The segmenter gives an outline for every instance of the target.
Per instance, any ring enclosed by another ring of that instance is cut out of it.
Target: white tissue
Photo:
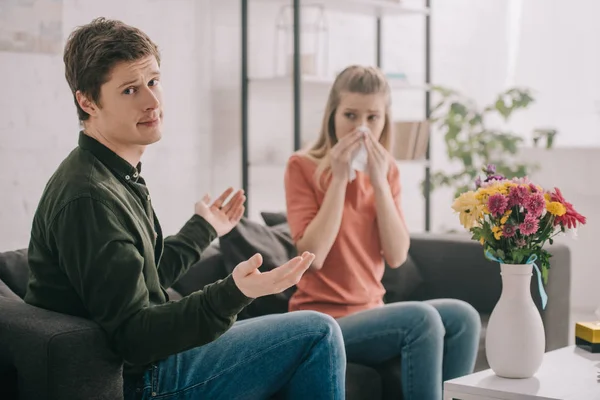
[[[349,168],[349,181],[352,182],[356,177],[356,171],[365,172],[367,168],[368,155],[366,147],[364,141],[361,141],[360,146],[351,161]],[[362,126],[357,129],[367,134],[370,134],[369,128]]]

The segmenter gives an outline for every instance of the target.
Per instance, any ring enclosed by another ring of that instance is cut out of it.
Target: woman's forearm
[[[337,180],[333,178],[325,194],[323,202],[317,214],[307,227],[302,238],[297,243],[297,247],[299,254],[307,250],[315,255],[315,259],[310,268],[317,269],[321,268],[334,243],[340,228],[343,213],[347,182],[343,180]]]
[[[403,264],[406,260],[410,243],[410,236],[404,220],[397,208],[392,194],[389,185],[383,185],[380,187],[375,187],[375,192],[376,212],[379,232],[384,258],[390,267],[395,268]]]

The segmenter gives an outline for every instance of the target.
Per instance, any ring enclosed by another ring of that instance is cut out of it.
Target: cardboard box
[[[404,121],[394,123],[393,130],[392,153],[395,159],[400,160],[418,160],[425,159],[427,147],[429,142],[429,121]]]
[[[577,322],[575,328],[575,343],[577,346],[582,348],[593,353],[600,353],[600,322]]]

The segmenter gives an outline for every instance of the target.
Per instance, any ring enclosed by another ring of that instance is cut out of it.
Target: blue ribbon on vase
[[[535,262],[537,259],[537,255],[532,254],[529,258],[524,264],[533,264],[534,268],[537,273],[539,291],[542,304],[542,309],[545,309],[548,299],[548,297],[543,286],[541,271]],[[504,261],[492,255],[490,251],[486,249],[485,254],[487,259],[494,261],[504,264]]]

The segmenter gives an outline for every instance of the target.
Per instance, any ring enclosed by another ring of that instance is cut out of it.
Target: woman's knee
[[[443,338],[445,334],[445,328],[441,316],[435,308],[425,303],[416,303],[415,307],[418,314],[417,320],[415,325],[415,329],[418,329],[421,335],[428,334],[439,338]]]
[[[445,326],[448,328],[452,327],[453,330],[459,329],[460,331],[478,333],[481,329],[481,318],[479,312],[470,304],[464,301],[456,299],[441,299],[431,301],[430,303],[439,313]]]
[[[435,308],[428,304],[423,302],[404,302],[402,303],[394,303],[384,306],[388,321],[387,325],[397,325],[398,329],[406,332],[408,338],[429,337],[434,337],[442,340],[445,334],[443,322],[439,314]]]

